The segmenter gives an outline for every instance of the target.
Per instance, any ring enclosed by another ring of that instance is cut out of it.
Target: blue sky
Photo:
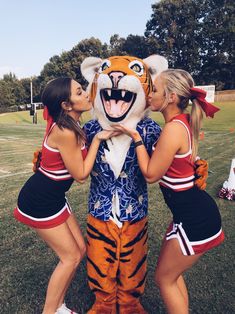
[[[155,0],[82,0],[0,0],[0,41],[1,45],[0,52],[0,79],[4,73],[14,72],[18,78],[27,77],[39,74],[45,64],[49,61],[50,57],[72,49],[77,43],[83,39],[93,37],[98,38],[103,42],[109,43],[110,36],[116,33],[123,37],[131,34],[143,35],[145,30],[147,21],[150,19],[152,12],[151,4],[155,3]]]

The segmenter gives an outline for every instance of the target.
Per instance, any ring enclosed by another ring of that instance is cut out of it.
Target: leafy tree
[[[235,23],[234,11],[235,9],[233,0],[163,0],[152,5],[153,13],[150,20],[147,22],[145,36],[155,42],[159,52],[167,57],[171,66],[175,68],[183,68],[191,72],[196,79],[197,83],[204,84],[216,84],[217,89],[226,88],[234,88],[234,63]]]
[[[7,81],[3,80],[0,80],[0,112],[4,112],[9,110],[9,108],[13,106],[15,103],[15,99],[12,88],[11,84]]]
[[[20,101],[18,99],[18,103],[23,104],[29,104],[31,102],[31,98],[30,83],[31,79],[29,78],[24,78],[20,80],[20,83],[24,91],[24,100]],[[34,81],[36,78],[37,77],[33,78],[33,95],[36,95],[36,84],[34,84]],[[33,97],[33,101],[37,102],[34,99]]]
[[[153,13],[150,20],[147,22],[145,36],[153,41],[156,40],[156,48],[158,49],[159,53],[166,56],[171,66],[177,68],[183,68],[193,73],[197,73],[200,69],[201,62],[200,59],[200,48],[201,36],[200,32],[201,28],[201,1],[193,0],[163,0],[152,5]]]
[[[121,37],[117,34],[115,34],[111,36],[110,40],[109,51],[109,55],[112,56],[124,55],[126,54],[123,48],[123,46],[125,42],[125,38]]]
[[[123,49],[127,54],[139,57],[139,58],[143,58],[147,57],[150,53],[149,53],[148,38],[144,37],[145,36],[133,35],[129,35],[123,44]]]
[[[203,19],[203,27],[202,31],[203,39],[203,43],[206,52],[202,57],[202,76],[204,81],[210,82],[217,81],[217,87],[220,89],[235,89],[235,83],[234,77],[235,67],[235,54],[234,56],[235,48],[235,8],[233,0],[208,0],[204,2],[205,13]]]
[[[61,53],[61,56],[53,56],[49,61],[44,67],[40,75],[39,81],[41,82],[41,85],[45,85],[45,83],[51,79],[58,77],[65,76],[69,76],[80,81],[81,83],[85,83],[84,79],[83,79],[80,71],[80,67],[81,63],[85,57],[92,56],[103,57],[107,57],[108,53],[108,48],[106,44],[103,45],[100,40],[92,37],[92,38],[84,40],[80,42],[70,51]]]

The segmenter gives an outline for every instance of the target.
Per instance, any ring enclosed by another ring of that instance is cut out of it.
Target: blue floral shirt
[[[105,221],[109,220],[112,208],[112,200],[117,191],[119,197],[120,215],[119,219],[121,222],[126,221],[139,221],[147,215],[148,205],[148,201],[147,184],[139,168],[133,141],[132,141],[120,174],[118,178],[116,178],[108,163],[104,159],[105,154],[104,149],[108,147],[105,141],[101,142],[91,176],[91,181],[89,199],[88,205],[90,214],[99,219]],[[150,118],[145,118],[138,123],[136,128],[139,132],[141,136],[149,154],[152,153],[153,146],[159,138],[161,130],[160,126]],[[88,146],[90,144],[95,134],[102,130],[102,128],[97,120],[91,120],[84,125],[84,130],[87,136]]]

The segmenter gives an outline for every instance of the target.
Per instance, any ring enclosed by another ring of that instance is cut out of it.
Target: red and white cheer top
[[[39,169],[38,170],[45,175],[53,180],[59,181],[62,180],[67,180],[72,178],[71,174],[70,174],[66,168],[60,153],[57,149],[48,146],[47,141],[49,135],[56,123],[53,123],[43,142],[42,149],[42,155]],[[85,159],[87,152],[85,145],[82,148],[82,153],[83,159]]]
[[[159,180],[159,184],[163,186],[171,189],[175,191],[181,191],[189,189],[194,186],[195,175],[195,171],[194,164],[191,159],[192,149],[192,137],[190,129],[189,120],[189,114],[180,114],[172,119],[172,121],[178,122],[182,124],[185,128],[187,130],[189,142],[189,149],[187,153],[179,155],[180,154],[176,154],[171,165],[164,176]]]

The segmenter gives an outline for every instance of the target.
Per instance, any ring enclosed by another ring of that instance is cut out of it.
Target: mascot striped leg
[[[135,223],[125,222],[122,228],[118,228],[116,224],[111,221],[104,222],[89,215],[87,229],[87,266],[89,285],[96,297],[96,301],[92,308],[88,313],[90,314],[107,313],[116,313],[116,302],[119,308],[119,313],[137,313],[141,314],[146,313],[139,302],[139,297],[143,294],[144,290],[147,264],[146,265],[147,255],[147,219],[145,218]]]

